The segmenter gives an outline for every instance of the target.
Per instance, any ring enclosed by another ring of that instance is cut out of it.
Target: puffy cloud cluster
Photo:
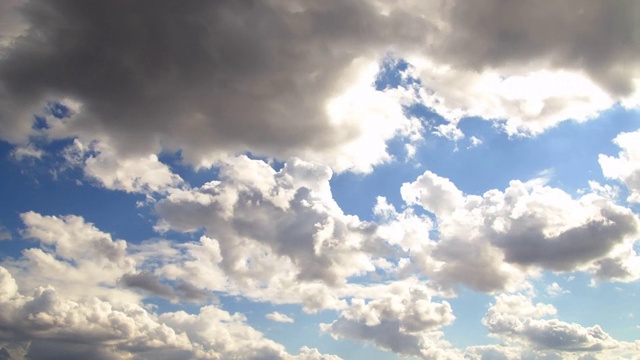
[[[446,301],[438,302],[433,301],[431,297],[431,290],[423,286],[402,287],[400,292],[390,292],[381,294],[375,299],[367,302],[362,299],[354,298],[347,309],[342,311],[338,319],[331,323],[321,325],[322,330],[329,333],[336,338],[346,338],[374,342],[377,346],[405,356],[415,356],[425,359],[451,359],[460,357],[458,352],[450,348],[450,344],[441,338],[442,334],[438,329],[453,322],[455,318],[449,305]]]
[[[28,291],[46,284],[65,289],[65,296],[75,299],[83,298],[85,294],[105,297],[114,302],[125,301],[132,301],[135,297],[114,287],[118,278],[129,272],[134,271],[136,265],[135,260],[128,256],[126,240],[113,240],[110,234],[101,231],[92,224],[85,222],[83,218],[78,216],[46,216],[33,212],[28,212],[20,215],[26,227],[21,235],[26,238],[37,240],[41,246],[24,249],[21,258],[7,262],[7,265]]]
[[[485,292],[520,286],[525,278],[539,269],[592,271],[598,279],[630,280],[634,273],[623,273],[637,256],[632,247],[637,235],[637,218],[627,209],[615,205],[606,193],[587,193],[577,200],[537,179],[526,183],[513,181],[505,191],[492,190],[481,196],[464,195],[453,183],[429,171],[401,188],[406,204],[421,206],[436,216],[417,215],[410,206],[399,212],[382,197],[373,210],[381,223],[365,222],[343,213],[332,198],[329,182],[331,171],[324,165],[292,159],[277,171],[263,161],[240,157],[227,161],[219,170],[219,179],[197,188],[171,188],[166,197],[155,204],[159,230],[204,231],[198,241],[176,242],[153,240],[134,245],[115,239],[78,216],[46,216],[33,212],[23,213],[23,237],[37,240],[42,247],[23,250],[23,258],[4,262],[2,288],[4,330],[0,340],[12,346],[2,346],[16,354],[22,344],[30,344],[24,352],[37,357],[49,350],[53,357],[137,358],[262,358],[260,354],[282,359],[333,359],[307,347],[294,356],[249,326],[242,314],[231,314],[213,305],[202,307],[197,315],[180,311],[155,314],[140,305],[145,297],[161,296],[174,301],[208,302],[216,291],[274,303],[299,303],[308,311],[339,308],[342,312],[334,322],[322,325],[323,330],[337,339],[345,338],[371,342],[380,348],[425,359],[496,358],[509,359],[551,349],[558,352],[627,351],[632,345],[614,340],[597,326],[587,327],[546,318],[555,315],[555,309],[519,295],[500,295],[483,320],[491,333],[510,343],[508,347],[490,346],[455,349],[443,337],[441,328],[454,322],[453,308],[445,301],[435,301],[432,297],[454,295],[448,288],[459,282]],[[392,276],[387,284],[351,283],[351,277],[375,273]],[[265,315],[273,321],[292,322],[290,317],[276,312]],[[72,338],[82,340],[71,345],[60,345]],[[417,271],[429,276],[428,280],[414,277]],[[539,254],[525,246],[535,242]],[[563,290],[553,286],[548,291],[557,293]],[[551,254],[567,250],[561,258]]]
[[[264,359],[339,359],[334,356],[325,356],[314,349],[302,348],[299,355],[288,354],[283,346],[265,338],[263,334],[248,325],[242,314],[231,314],[213,305],[203,306],[197,314],[188,314],[181,311],[156,314],[141,305],[141,297],[127,288],[142,289],[153,294],[171,298],[199,300],[211,296],[200,288],[185,282],[168,285],[153,274],[135,269],[145,263],[140,252],[129,254],[125,240],[112,240],[110,236],[76,216],[54,217],[30,212],[22,215],[25,225],[24,236],[39,240],[41,248],[24,249],[22,258],[4,263],[0,270],[0,345],[12,358],[19,359],[23,357],[43,359],[69,358],[124,359],[128,358],[149,359],[216,359],[225,358]]]
[[[154,154],[142,156],[131,156],[120,154],[105,141],[93,141],[87,144],[75,138],[73,143],[64,149],[63,154],[68,166],[81,168],[86,178],[97,183],[97,185],[111,190],[119,190],[131,193],[165,193],[170,189],[182,185],[183,181],[179,175],[173,173],[167,165],[159,161],[158,157]]]
[[[588,328],[574,323],[569,323],[554,319],[544,318],[556,314],[556,310],[552,305],[538,303],[534,305],[531,299],[521,294],[503,294],[496,297],[496,302],[489,309],[483,321],[492,335],[510,342],[522,342],[531,347],[541,349],[553,349],[565,351],[597,351],[616,348],[622,345],[606,333],[597,325]]]
[[[344,305],[330,289],[344,287],[349,277],[374,272],[379,264],[376,260],[392,253],[392,249],[376,236],[376,224],[359,220],[357,216],[345,215],[332,198],[329,186],[330,170],[325,166],[296,159],[288,161],[281,170],[277,171],[263,161],[253,160],[243,156],[220,166],[219,179],[194,189],[172,190],[167,197],[157,203],[155,209],[160,219],[157,227],[162,230],[193,231],[204,228],[205,236],[195,248],[184,248],[188,253],[181,265],[170,264],[160,270],[170,277],[190,278],[195,283],[216,283],[208,279],[222,271],[233,283],[229,287],[243,289],[245,295],[253,293],[264,300],[280,302],[289,296],[288,301],[302,301],[307,309],[314,310],[324,307],[340,307]]]
[[[535,179],[528,182],[512,181],[504,191],[490,190],[481,196],[465,195],[449,180],[427,171],[413,182],[404,184],[401,190],[403,198],[409,205],[418,205],[435,214],[438,222],[439,239],[421,265],[428,275],[445,284],[462,283],[480,291],[494,291],[517,287],[527,274],[531,275],[540,269],[560,271],[590,270],[599,278],[628,281],[637,278],[637,255],[633,249],[633,244],[638,238],[640,227],[638,217],[629,209],[618,205],[605,194],[591,192],[575,199],[561,189],[545,186],[545,179]]]

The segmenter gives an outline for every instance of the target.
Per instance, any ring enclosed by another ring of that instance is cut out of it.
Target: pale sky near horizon
[[[0,359],[184,359],[391,360],[640,359],[640,61],[640,2],[595,0],[536,1],[498,0],[381,1],[377,0],[158,1],[0,0]]]

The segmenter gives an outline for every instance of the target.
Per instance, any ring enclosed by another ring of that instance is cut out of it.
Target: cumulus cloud
[[[10,356],[44,359],[67,358],[125,359],[134,357],[141,359],[211,359],[226,358],[261,359],[265,356],[275,359],[339,359],[305,347],[296,355],[287,354],[283,346],[265,338],[262,334],[247,324],[242,314],[231,314],[213,305],[203,306],[197,314],[174,312],[152,313],[142,305],[140,297],[129,289],[133,288],[172,299],[203,301],[211,295],[200,288],[183,280],[168,283],[146,270],[137,270],[137,266],[144,266],[158,260],[140,251],[130,254],[125,240],[112,240],[110,236],[78,216],[45,216],[32,212],[21,214],[26,227],[22,235],[39,241],[41,248],[25,249],[22,258],[4,261],[0,269],[0,344]]]
[[[288,354],[283,346],[265,338],[261,333],[246,324],[246,318],[239,314],[232,314],[212,306],[201,307],[199,314],[188,314],[182,311],[164,313],[158,316],[135,304],[126,304],[119,306],[94,298],[79,302],[67,300],[52,287],[39,287],[29,296],[21,294],[15,281],[4,267],[0,267],[0,305],[2,309],[0,338],[4,341],[17,342],[25,341],[30,342],[26,356],[30,358],[48,359],[70,358],[124,359],[134,357],[142,359],[208,359],[231,358],[254,359],[307,359],[306,354],[310,354],[309,358],[324,359],[340,359],[332,356],[325,357],[315,349],[302,348],[300,357]]]
[[[449,305],[446,301],[438,302],[432,301],[429,289],[423,286],[414,286],[397,293],[380,294],[378,298],[367,302],[362,299],[353,299],[349,307],[341,313],[338,319],[331,323],[321,325],[322,330],[337,338],[346,338],[364,341],[371,341],[379,347],[407,356],[415,356],[425,359],[444,359],[455,358],[459,355],[455,350],[451,349],[449,344],[441,338],[442,334],[438,329],[453,322],[455,318]]]
[[[484,345],[480,346],[476,346],[468,347],[465,351],[465,359],[482,360],[517,360],[523,358],[520,349],[511,346],[493,345]]]
[[[201,228],[214,244],[218,255],[212,260],[239,286],[251,291],[262,289],[263,294],[280,297],[284,294],[291,294],[295,298],[305,297],[304,301],[313,308],[328,300],[327,306],[338,306],[334,296],[307,297],[303,291],[292,290],[311,286],[316,289],[344,286],[349,277],[373,272],[376,268],[375,259],[390,254],[392,250],[376,237],[376,224],[359,220],[356,216],[345,215],[332,198],[329,186],[330,170],[325,166],[296,159],[289,160],[281,170],[276,171],[263,161],[240,157],[220,167],[219,180],[207,183],[199,188],[172,191],[167,197],[156,204],[155,209],[160,218],[157,228],[164,230],[193,231]],[[205,273],[193,274],[195,278],[209,276]]]
[[[171,188],[177,187],[183,184],[182,178],[178,175],[173,173],[167,165],[159,161],[157,156],[153,154],[142,156],[130,156],[119,154],[105,141],[95,141],[85,144],[76,138],[73,143],[65,148],[62,152],[68,166],[81,168],[86,178],[96,182],[98,186],[113,190],[119,190],[131,193],[165,193]]]
[[[627,199],[630,202],[640,202],[640,152],[637,145],[640,141],[640,131],[622,133],[616,136],[613,142],[622,149],[617,157],[609,156],[603,154],[599,155],[599,162],[605,177],[622,181],[629,191],[629,195]]]
[[[135,296],[110,287],[115,286],[119,277],[135,270],[136,261],[128,255],[126,241],[119,239],[113,240],[110,234],[101,231],[92,224],[85,222],[82,217],[72,215],[64,216],[47,216],[32,212],[20,214],[26,228],[21,233],[24,238],[37,240],[41,247],[31,247],[23,250],[22,257],[7,261],[5,266],[10,267],[14,275],[27,290],[46,284],[65,289],[65,295],[73,299],[79,299],[88,294],[104,296],[115,302],[132,300]]]
[[[147,348],[163,348],[190,349],[189,341],[187,337],[160,323],[144,309],[134,304],[115,306],[108,302],[93,298],[80,302],[65,299],[52,287],[38,287],[28,296],[20,293],[16,282],[4,267],[0,267],[0,274],[2,293],[0,304],[2,308],[2,331],[0,335],[6,341],[47,341],[56,340],[70,343],[69,347],[60,347],[56,350],[75,352],[73,342],[86,345],[84,355],[88,355],[88,349],[99,358],[121,358],[120,351],[127,348],[143,350]],[[65,357],[64,353],[48,354],[46,358]],[[115,349],[111,346],[110,341],[118,345]],[[37,345],[32,349],[28,351],[37,351]]]
[[[621,345],[597,325],[590,327],[584,327],[578,324],[565,322],[555,319],[548,319],[544,318],[556,314],[556,309],[551,305],[539,303],[534,304],[531,299],[521,294],[503,294],[496,297],[496,302],[491,306],[482,322],[487,326],[491,334],[507,341],[522,342],[534,348],[559,350],[564,351],[597,351],[616,348]]]
[[[480,196],[462,194],[449,180],[427,171],[414,182],[404,184],[402,188],[403,198],[408,205],[417,204],[437,215],[440,239],[429,254],[428,260],[422,260],[423,268],[429,276],[444,283],[462,283],[482,291],[492,291],[510,288],[522,283],[524,277],[537,269],[560,271],[589,270],[601,274],[596,276],[606,277],[604,270],[596,270],[606,264],[613,270],[612,262],[625,263],[629,274],[622,274],[611,271],[608,278],[633,279],[637,261],[632,246],[637,239],[640,227],[637,216],[629,209],[616,205],[612,199],[605,194],[587,193],[576,199],[560,189],[546,186],[544,179],[535,179],[528,182],[512,181],[504,191],[491,190]]]

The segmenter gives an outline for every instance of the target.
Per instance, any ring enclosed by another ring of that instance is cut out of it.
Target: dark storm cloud
[[[339,93],[342,80],[354,58],[377,57],[399,36],[423,37],[406,27],[419,20],[423,29],[429,23],[410,16],[400,22],[398,16],[384,17],[368,2],[222,1],[66,1],[30,1],[23,10],[31,28],[15,41],[0,64],[0,92],[3,97],[0,133],[4,138],[19,142],[31,126],[32,115],[49,100],[72,99],[82,104],[79,117],[58,136],[85,134],[109,139],[119,151],[157,151],[160,146],[175,150],[182,148],[191,160],[220,151],[242,152],[248,150],[271,155],[289,156],[301,150],[319,151],[332,148],[359,135],[356,127],[331,127],[325,113],[325,101]]]
[[[637,24],[640,19],[640,3],[634,1],[580,0],[560,1],[546,0],[533,2],[527,1],[482,0],[453,2],[449,20],[451,31],[443,46],[445,57],[457,64],[478,69],[499,67],[503,65],[515,67],[538,61],[542,68],[546,65],[556,68],[583,70],[610,92],[616,95],[629,95],[634,89],[633,78],[638,76],[640,70],[636,59],[640,58],[640,31]]]
[[[247,151],[280,158],[345,151],[340,147],[363,134],[361,126],[351,122],[336,124],[329,121],[325,107],[328,100],[342,93],[354,75],[354,60],[377,61],[388,52],[432,58],[436,64],[453,64],[456,70],[510,68],[550,67],[577,70],[596,80],[613,94],[628,95],[633,89],[633,78],[638,74],[639,40],[635,1],[608,2],[602,0],[528,3],[520,1],[437,2],[315,1],[278,0],[264,1],[94,1],[28,1],[22,11],[29,30],[4,49],[0,69],[0,137],[16,143],[25,142],[32,126],[33,114],[41,112],[48,101],[74,101],[81,106],[73,119],[51,121],[67,124],[48,131],[51,137],[85,136],[87,141],[94,139],[109,141],[119,154],[183,150],[183,155],[194,164],[226,153]]]

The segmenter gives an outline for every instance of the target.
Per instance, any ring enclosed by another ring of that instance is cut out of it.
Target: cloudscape
[[[428,0],[185,0],[0,0],[0,359],[178,359],[395,360],[640,359],[640,2],[629,0]]]

